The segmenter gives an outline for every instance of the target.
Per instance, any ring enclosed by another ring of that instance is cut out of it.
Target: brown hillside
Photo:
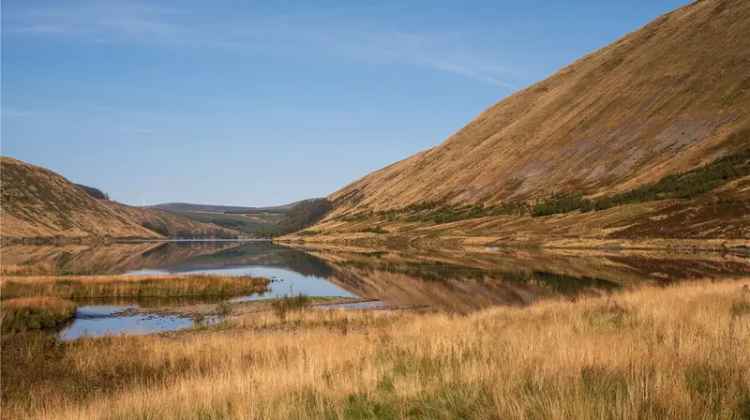
[[[159,211],[135,208],[111,201],[95,199],[84,190],[52,171],[7,157],[0,157],[0,176],[2,188],[2,198],[0,209],[0,238],[14,240],[44,239],[131,238],[154,239],[168,237],[187,237],[210,236],[233,237],[238,233],[212,225],[195,222],[186,218]]]
[[[138,224],[169,238],[236,238],[243,235],[241,232],[219,226],[212,223],[199,222],[188,217],[157,209],[136,207],[112,201],[102,202],[114,212],[130,219]]]
[[[692,169],[747,145],[750,141],[750,3],[745,0],[702,0],[663,16],[636,32],[568,66],[550,78],[521,91],[493,106],[440,145],[373,173],[330,196],[337,208],[329,218],[360,211],[400,208],[414,203],[437,202],[449,205],[479,203],[490,204],[538,199],[555,193],[580,192],[588,196],[624,191],[658,180],[667,175]]]

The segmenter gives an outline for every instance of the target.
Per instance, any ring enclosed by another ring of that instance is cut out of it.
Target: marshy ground
[[[3,336],[2,369],[2,418],[139,418],[195,419],[242,418],[543,418],[562,419],[641,418],[648,419],[679,418],[746,419],[750,411],[750,278],[720,282],[694,282],[569,301],[547,301],[525,308],[495,307],[464,315],[387,310],[366,311],[312,310],[306,301],[287,301],[284,310],[236,311],[225,322],[214,326],[153,336],[84,339],[64,344],[37,332]]]
[[[261,293],[267,290],[270,280],[265,278],[246,276],[193,275],[185,276],[169,275],[153,276],[135,276],[115,275],[93,276],[9,276],[0,277],[0,296],[2,300],[0,307],[0,316],[3,332],[12,333],[30,330],[49,329],[59,326],[72,319],[80,302],[95,299],[111,300],[116,299],[182,299],[186,298],[219,299]]]

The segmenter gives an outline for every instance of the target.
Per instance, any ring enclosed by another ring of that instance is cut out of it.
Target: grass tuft
[[[289,295],[281,297],[272,301],[271,306],[275,314],[282,320],[286,320],[287,316],[290,312],[301,311],[309,307],[311,303],[311,298],[301,293],[296,295]]]

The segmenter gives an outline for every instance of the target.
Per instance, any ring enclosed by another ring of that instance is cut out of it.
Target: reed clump
[[[275,314],[282,320],[286,320],[287,316],[290,312],[301,311],[305,309],[311,305],[312,301],[310,297],[300,293],[298,294],[286,295],[276,299],[271,302],[271,307]]]
[[[672,418],[745,419],[750,415],[750,318],[742,303],[747,299],[737,282],[686,284],[627,292],[603,298],[543,302],[527,308],[496,307],[465,316],[437,313],[325,310],[289,311],[284,320],[272,311],[237,316],[223,328],[145,337],[114,337],[48,345],[33,358],[32,344],[4,342],[2,373],[4,418],[94,419],[162,419],[245,418],[282,419],[332,418],[351,419],[381,418],[568,419]]]
[[[3,333],[18,332],[41,329],[52,328],[69,320],[75,315],[76,309],[76,304],[68,300],[52,297],[41,297],[21,298],[2,300],[0,303],[0,325]]]
[[[168,275],[146,276],[116,275],[102,275],[100,276],[37,276],[15,277],[4,276],[0,281],[0,295],[4,299],[11,298],[41,296],[52,296],[68,299],[107,298],[163,298],[186,297],[231,297],[265,292],[271,280],[265,278],[245,276],[195,275]]]

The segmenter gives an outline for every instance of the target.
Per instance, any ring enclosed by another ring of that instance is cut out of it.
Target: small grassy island
[[[24,276],[12,277],[6,276],[0,279],[0,293],[4,299],[9,298],[40,296],[52,296],[68,299],[103,298],[167,298],[190,297],[230,297],[265,292],[271,280],[265,278],[245,276],[195,275],[98,275],[96,276]]]

